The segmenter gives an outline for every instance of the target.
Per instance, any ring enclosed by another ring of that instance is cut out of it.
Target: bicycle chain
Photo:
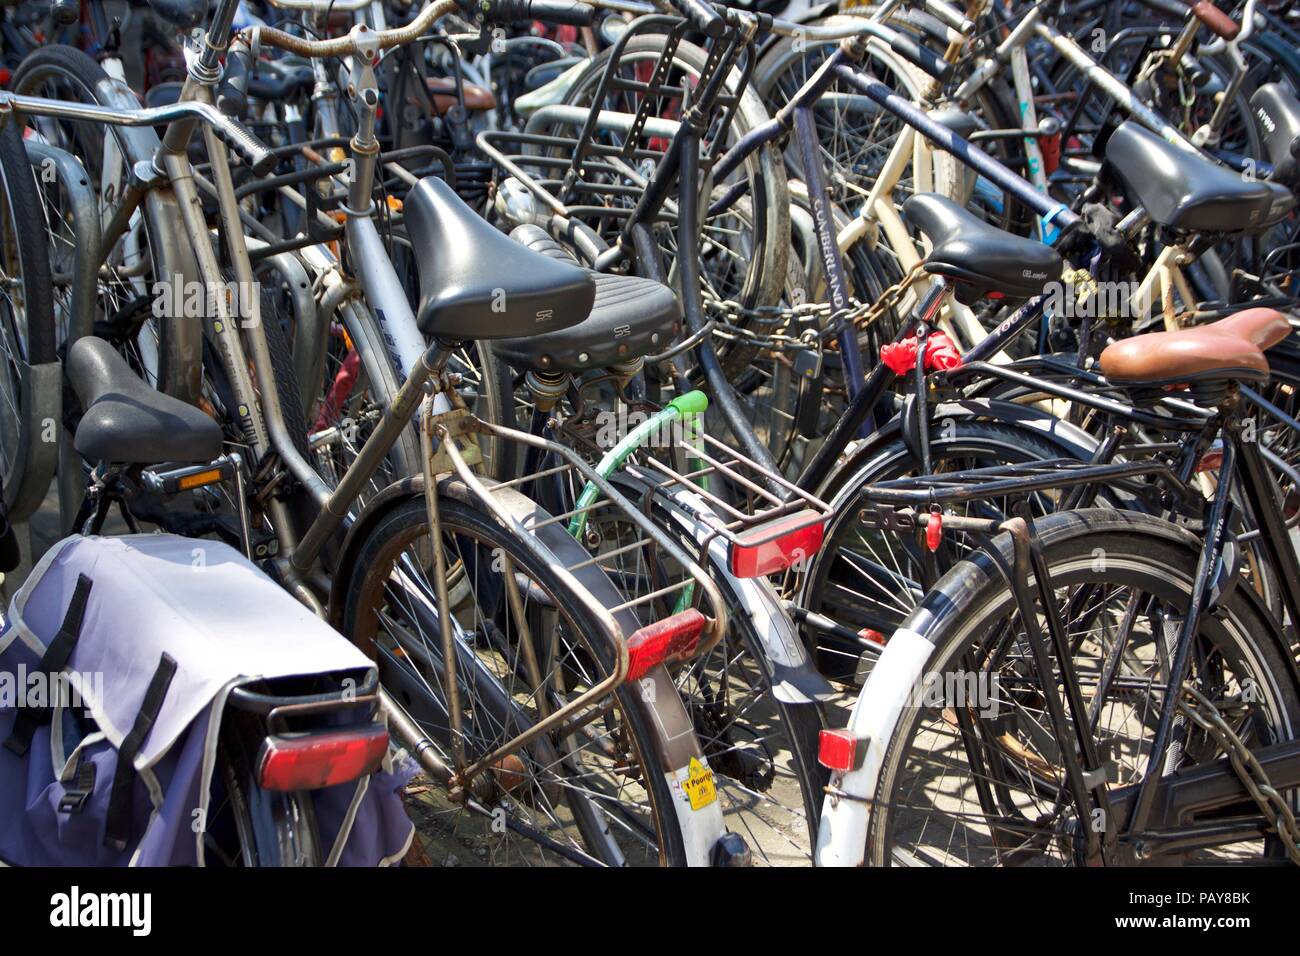
[[[1234,770],[1252,798],[1267,818],[1273,820],[1275,830],[1293,864],[1300,866],[1300,827],[1292,810],[1271,782],[1259,762],[1224,719],[1209,699],[1189,683],[1185,682],[1181,687],[1185,697],[1178,700],[1178,708],[1202,729],[1216,739],[1226,752]]]
[[[807,328],[797,336],[781,332],[760,333],[749,327],[737,324],[740,320],[750,319],[785,330],[793,323],[807,324],[818,319],[834,317],[829,303],[805,303],[793,306],[745,307],[735,300],[710,298],[704,301],[705,310],[713,314],[713,334],[723,339],[735,340],[742,339],[765,348],[788,348],[807,349],[816,347],[838,333],[838,322],[827,322],[821,329]],[[859,332],[866,331],[899,303],[924,265],[919,262],[906,276],[884,291],[878,300],[871,305],[851,298],[851,307],[838,314],[844,321],[852,322]]]

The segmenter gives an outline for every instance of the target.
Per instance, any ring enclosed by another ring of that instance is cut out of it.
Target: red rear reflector
[[[1195,468],[1195,473],[1216,472],[1221,469],[1223,458],[1223,453],[1222,449],[1211,449],[1204,454],[1198,462]]]
[[[866,747],[859,744],[866,744],[847,729],[824,729],[820,730],[818,760],[821,765],[835,771],[848,772],[859,769],[862,765]]]
[[[859,637],[867,641],[883,646],[886,644],[886,637],[880,632],[866,627],[858,632]]]
[[[741,578],[762,577],[780,572],[806,560],[816,553],[823,541],[824,528],[818,512],[808,509],[758,525],[741,533],[729,547],[729,570],[735,576]]]
[[[384,757],[389,741],[388,731],[382,725],[374,724],[362,727],[289,736],[269,736],[263,744],[259,761],[259,782],[263,789],[274,791],[295,791],[319,789],[355,780],[376,770]]]
[[[926,535],[927,547],[932,553],[938,550],[942,541],[942,514],[938,510],[930,513],[926,526]]]
[[[626,681],[638,680],[655,667],[667,661],[689,657],[695,651],[707,620],[699,610],[691,608],[640,628],[628,640],[629,666]]]

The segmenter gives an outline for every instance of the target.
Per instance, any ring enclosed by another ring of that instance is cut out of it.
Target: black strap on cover
[[[114,775],[106,818],[104,844],[118,851],[125,849],[130,837],[133,795],[135,780],[134,760],[142,748],[154,726],[177,668],[177,662],[164,651],[149,685],[132,727],[119,749],[117,766]]]
[[[46,675],[48,685],[53,688],[56,676],[64,670],[79,637],[93,581],[84,574],[80,574],[61,627],[53,640],[47,647],[38,666],[38,670]],[[19,709],[10,735],[4,742],[5,748],[17,756],[24,756],[30,747],[35,730],[52,719],[52,707],[47,703],[40,706],[27,706]]]

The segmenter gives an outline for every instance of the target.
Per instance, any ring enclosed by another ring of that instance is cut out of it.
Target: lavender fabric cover
[[[345,671],[360,681],[373,671],[373,663],[232,548],[218,542],[167,535],[134,535],[119,537],[69,537],[48,552],[13,599],[0,640],[0,741],[9,737],[22,700],[13,694],[22,677],[36,673],[47,645],[58,632],[81,573],[93,581],[81,631],[64,673],[80,699],[68,707],[56,706],[51,723],[38,728],[25,757],[0,747],[0,861],[22,865],[201,865],[204,861],[200,824],[207,813],[215,760],[215,730],[230,689],[249,679]],[[414,771],[408,760],[397,766],[390,760],[372,777],[313,793],[324,862],[340,865],[385,865],[400,859],[414,833],[399,793]],[[132,725],[163,651],[179,663],[153,729],[135,761],[132,844],[116,853],[103,845],[104,823],[119,746]],[[73,814],[57,808],[82,762],[96,764],[95,785],[83,809]]]

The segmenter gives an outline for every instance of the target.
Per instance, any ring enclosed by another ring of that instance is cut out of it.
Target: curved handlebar
[[[278,157],[243,125],[220,112],[216,107],[206,103],[190,101],[136,110],[128,110],[21,95],[0,91],[0,110],[14,110],[30,115],[58,117],[121,126],[157,126],[188,118],[196,119],[210,126],[220,139],[236,152],[255,175],[263,175],[275,165]]]
[[[482,10],[485,19],[490,22],[504,23],[537,20],[547,23],[580,26],[588,26],[593,22],[596,11],[594,7],[579,0],[494,0],[489,4],[485,4]]]
[[[254,32],[260,45],[279,49],[302,56],[313,58],[340,57],[356,54],[373,56],[378,51],[412,43],[425,33],[436,20],[459,9],[456,0],[436,0],[423,9],[419,15],[406,26],[380,31],[371,30],[365,24],[358,24],[346,36],[319,40],[312,40],[269,27],[250,27],[240,31],[238,37],[251,45]]]

